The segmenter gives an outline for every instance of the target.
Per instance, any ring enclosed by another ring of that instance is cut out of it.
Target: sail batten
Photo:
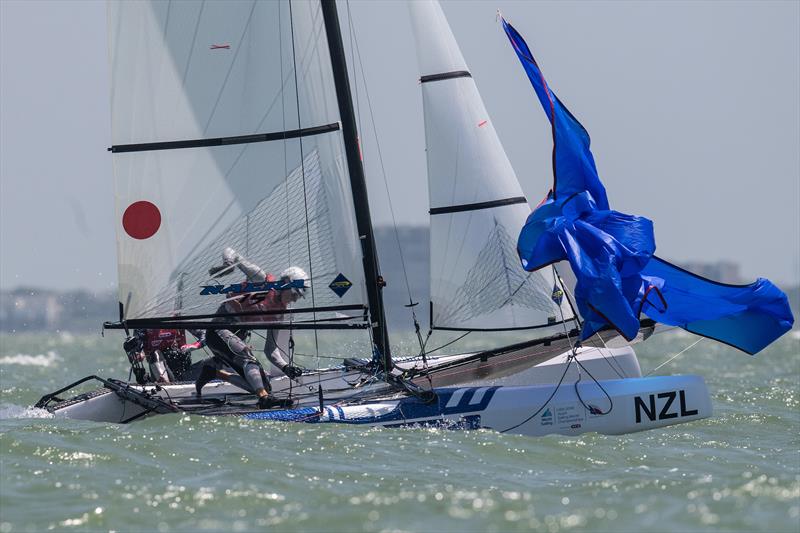
[[[299,321],[285,322],[235,322],[236,331],[255,330],[280,330],[284,329],[307,330],[364,330],[370,327],[369,323],[358,322],[342,324],[321,321],[303,322]],[[197,329],[208,330],[234,328],[234,324],[229,324],[206,320],[192,321],[168,321],[149,319],[138,319],[115,323],[109,322],[104,323],[104,329]]]
[[[484,209],[488,209],[507,205],[522,204],[527,204],[527,199],[522,196],[517,196],[519,197],[508,198],[484,202],[431,208],[428,213],[431,215],[444,214],[449,213],[467,211],[472,211]]]
[[[268,133],[252,134],[238,136],[201,139],[194,139],[118,145],[111,146],[108,150],[114,153],[120,153],[161,150],[206,147],[255,143],[299,138],[337,131],[341,126],[337,123],[326,124],[326,125]]]
[[[471,72],[464,70],[460,70],[456,71],[446,72],[435,74],[424,75],[420,77],[420,83],[425,83],[465,77],[470,78],[472,77]]]

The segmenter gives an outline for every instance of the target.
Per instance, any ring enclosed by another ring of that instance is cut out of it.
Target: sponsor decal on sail
[[[263,292],[274,290],[301,289],[305,288],[305,280],[301,279],[297,279],[286,283],[279,281],[249,282],[226,285],[219,285],[201,286],[200,296],[226,294],[237,294]]]
[[[564,295],[564,291],[559,287],[557,281],[553,287],[551,298],[559,307],[562,302]]]
[[[350,288],[353,284],[340,272],[328,287],[341,298]]]

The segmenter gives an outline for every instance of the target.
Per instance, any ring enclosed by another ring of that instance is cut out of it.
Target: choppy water
[[[799,531],[800,522],[800,334],[796,330],[755,358],[706,340],[660,371],[703,374],[711,390],[716,415],[708,420],[633,435],[529,438],[482,430],[469,432],[423,429],[388,430],[275,423],[168,415],[125,426],[51,419],[29,407],[38,397],[88,373],[124,377],[126,368],[118,337],[55,335],[4,335],[0,344],[0,532],[54,529],[138,531],[234,530],[349,530],[538,531],[597,530],[632,531],[722,530]],[[636,347],[645,372],[694,341],[689,335],[664,334]]]

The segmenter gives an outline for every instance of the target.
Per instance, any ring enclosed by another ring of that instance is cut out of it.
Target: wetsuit
[[[203,364],[220,371],[226,365],[236,371],[244,380],[232,378],[232,383],[252,393],[262,389],[270,390],[268,377],[246,343],[248,332],[244,330],[208,330],[206,337],[207,346],[212,350],[214,357],[206,360]],[[271,290],[263,293],[246,294],[229,299],[218,308],[217,315],[230,315],[216,320],[221,322],[242,321],[251,322],[255,321],[274,322],[282,319],[282,313],[260,315],[256,312],[271,312],[285,310],[286,306],[280,300],[279,291]],[[261,268],[235,254],[235,264],[246,276],[246,282],[257,283],[276,281],[273,276],[264,272]],[[271,345],[269,338],[273,339],[272,347],[265,353],[270,362],[280,370],[289,366],[281,351],[288,352],[288,330],[286,336],[286,348],[278,348],[273,334],[268,335],[267,347]],[[238,313],[255,313],[243,316]]]
[[[191,344],[186,343],[185,330],[173,329],[136,329],[133,334],[139,343],[140,349],[149,363],[154,363],[155,351],[160,351],[167,365],[167,373],[166,378],[170,381],[180,381],[189,378],[191,366],[191,351],[201,348],[205,345],[205,332],[201,330],[187,330],[199,340]],[[161,381],[164,378],[152,377]]]

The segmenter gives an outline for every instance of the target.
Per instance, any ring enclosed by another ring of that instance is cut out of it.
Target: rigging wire
[[[544,410],[551,401],[559,389],[565,378],[572,364],[575,363],[578,369],[578,379],[574,384],[574,390],[580,402],[586,410],[592,414],[593,410],[585,404],[578,390],[578,385],[581,380],[581,375],[580,370],[583,369],[594,381],[600,388],[609,400],[610,406],[606,412],[594,413],[604,415],[610,413],[613,408],[613,402],[610,396],[606,390],[580,362],[577,357],[578,353],[577,351],[580,346],[580,341],[573,343],[566,324],[567,322],[563,312],[563,307],[559,305],[559,308],[566,337],[571,347],[572,353],[568,355],[565,367],[560,379],[548,398],[535,412],[519,423],[509,428],[500,431],[500,433],[506,433],[519,427],[531,420]],[[560,283],[566,296],[567,292],[563,281],[558,274],[554,264],[553,271],[556,278]],[[575,318],[580,326],[581,322],[575,312]],[[572,305],[568,297],[568,302]]]
[[[576,357],[575,360],[578,370],[578,378],[574,384],[574,391],[579,401],[582,405],[590,414],[601,415],[608,415],[613,409],[613,401],[610,395],[602,385]],[[598,409],[586,404],[583,400],[578,389],[578,385],[582,379],[581,369],[586,372],[609,400],[609,407],[607,411],[603,412]]]
[[[376,125],[374,113],[365,74],[356,32],[353,24],[350,7],[350,0],[346,1],[351,47],[351,57],[353,57],[353,65],[356,105],[358,112],[359,131],[364,131],[361,123],[360,106],[358,91],[358,81],[356,75],[355,57],[357,57],[367,103],[379,164],[389,206],[389,210],[392,220],[393,231],[399,255],[409,302],[408,307],[411,311],[420,344],[421,351],[425,351],[419,332],[419,327],[414,308],[417,304],[413,301],[413,297],[408,277],[405,259],[400,241],[396,219],[386,171]]]
[[[506,433],[519,427],[526,423],[535,417],[541,412],[543,411],[553,398],[560,387],[572,363],[572,357],[569,357],[563,373],[557,384],[547,399],[541,406],[541,407],[528,417],[521,422],[504,430],[498,431],[501,433]]]
[[[399,256],[409,303],[405,305],[410,311],[426,375],[431,389],[434,389],[428,369],[427,357],[425,351],[425,342],[422,338],[419,322],[414,307],[419,304],[414,301],[409,281],[405,259],[402,246],[400,242],[399,233],[387,176],[375,120],[375,116],[368,88],[356,32],[353,23],[349,0],[346,1],[351,53],[351,58],[353,65],[356,104],[356,108],[359,112],[357,116],[359,131],[364,131],[361,122],[360,104],[358,90],[358,82],[355,58],[357,57],[367,103],[380,168],[392,221],[392,227]],[[361,150],[362,158],[365,151]]]
[[[554,263],[552,266],[553,274],[558,281],[566,297],[574,316],[574,319],[578,325],[579,329],[582,329],[583,325],[578,312],[572,302],[573,296],[564,282]],[[603,352],[603,351],[599,346],[594,348],[596,348],[598,352],[612,370],[622,379],[628,377],[620,363],[616,361],[613,357],[609,360]],[[599,331],[595,335],[598,337],[604,348],[608,350],[608,346]],[[563,321],[563,308],[561,311]],[[612,362],[616,363],[616,367]]]
[[[650,375],[654,372],[658,370],[672,361],[705,339],[704,337],[701,337],[693,343],[676,354],[644,375],[645,378]]]
[[[302,179],[303,183],[303,198],[305,214],[308,258],[309,275],[311,279],[310,288],[313,312],[312,310],[313,321],[316,321],[316,309],[314,285],[313,264],[311,252],[311,246],[306,185],[306,177],[303,144],[303,140],[300,136],[299,141]],[[292,57],[294,74],[296,107],[298,128],[302,127],[301,123],[299,93],[299,89],[297,71],[293,17],[292,0],[288,0],[292,50]],[[315,351],[317,355],[316,362],[317,371],[319,368],[319,346],[318,331],[314,329],[314,335]],[[321,386],[319,389],[321,399]]]
[[[286,233],[287,261],[290,265],[292,263],[291,242],[291,223],[289,215],[289,176],[287,150],[288,140],[284,137],[283,141],[284,181],[285,207]],[[279,2],[278,7],[279,54],[280,73],[282,85],[279,93],[281,100],[282,126],[282,131],[286,131],[286,119],[284,89],[283,40],[282,27],[282,2]],[[293,313],[290,313],[289,322],[290,342],[290,346],[294,344],[292,335],[293,325]],[[293,389],[293,383],[290,379],[289,390],[289,397],[291,400]],[[293,365],[293,349],[290,358],[290,364]],[[266,354],[266,338],[264,338],[265,342],[265,356]]]
[[[613,401],[606,390],[583,365],[578,359],[578,353],[577,351],[580,346],[579,339],[572,348],[572,354],[568,358],[568,366],[573,359],[577,365],[578,373],[578,378],[574,384],[575,393],[583,407],[591,413],[602,415],[606,415],[610,413],[613,408]],[[587,373],[598,386],[608,399],[610,405],[608,411],[593,413],[593,409],[587,406],[583,400],[578,389],[578,385],[582,379],[581,368]],[[568,295],[568,291],[555,266],[556,265],[552,265],[554,275],[559,282],[567,298],[568,302],[579,325],[582,329],[582,324],[574,308]],[[563,307],[559,305],[562,321],[568,341],[572,344],[571,338],[566,330],[566,322],[563,311]],[[619,377],[623,377],[608,360],[599,348],[596,348],[606,362]],[[603,338],[598,334],[604,347],[606,346]]]
[[[425,355],[433,353],[457,342],[464,338],[468,335],[474,331],[467,331],[467,332],[453,340],[450,341],[436,348],[430,350],[424,351]],[[427,344],[427,339],[426,342]]]

